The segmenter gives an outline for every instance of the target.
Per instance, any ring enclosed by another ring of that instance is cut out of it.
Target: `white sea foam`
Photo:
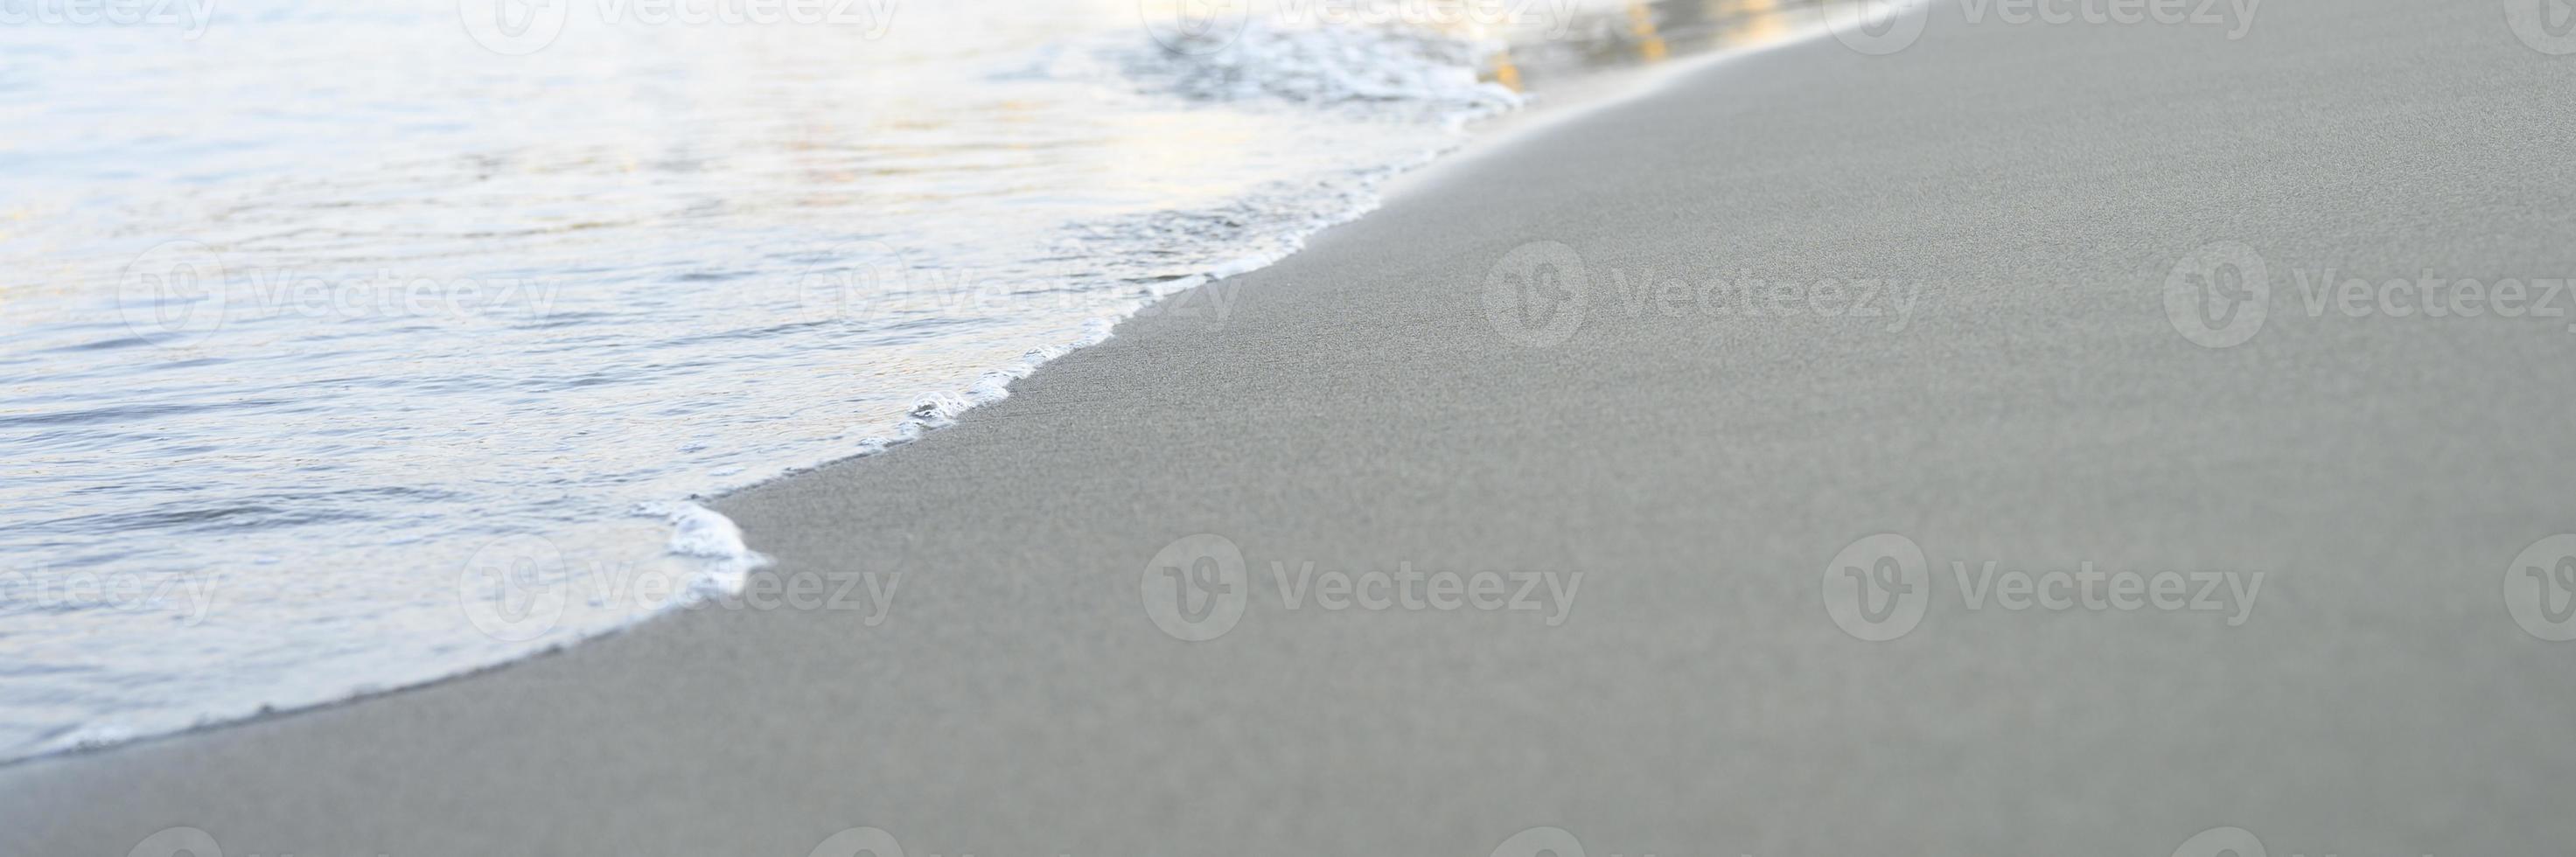
[[[746,547],[740,529],[732,520],[696,502],[645,503],[637,508],[641,513],[666,519],[673,528],[664,548],[670,554],[693,558],[703,563],[699,575],[693,579],[675,603],[694,598],[729,596],[742,593],[749,572],[768,564],[771,559]]]
[[[1179,38],[1177,44],[1140,44],[1128,38],[1102,47],[1100,54],[1140,90],[1201,101],[1235,103],[1270,102],[1416,117],[1485,114],[1518,106],[1521,97],[1506,87],[1478,79],[1482,60],[1502,50],[1499,42],[1436,32],[1389,27],[1326,25],[1303,27],[1281,26],[1257,17],[1237,31]]]

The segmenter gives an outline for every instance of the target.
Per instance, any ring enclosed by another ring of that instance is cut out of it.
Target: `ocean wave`
[[[953,50],[854,56],[823,39],[801,54],[767,41],[696,43],[674,54],[650,30],[528,57],[562,82],[520,97],[581,121],[535,128],[453,121],[381,158],[318,157],[291,128],[243,127],[245,145],[160,174],[154,139],[191,101],[128,102],[95,93],[145,86],[112,57],[71,46],[32,114],[54,135],[105,122],[100,151],[146,169],[135,199],[34,222],[28,242],[53,255],[0,269],[102,271],[68,289],[0,281],[18,303],[6,338],[59,368],[30,387],[0,442],[51,456],[1,471],[21,501],[0,512],[0,547],[44,564],[0,570],[0,614],[27,670],[0,699],[0,759],[99,745],[436,680],[590,638],[682,606],[728,599],[766,562],[709,498],[837,460],[883,452],[1010,395],[1012,384],[1172,296],[1270,265],[1325,229],[1375,209],[1383,182],[1460,144],[1465,123],[1519,107],[1519,95],[1481,77],[1490,41],[1384,26],[1247,26],[1220,45],[1161,41],[1122,16],[959,10],[932,12],[1025,29],[1008,49],[962,25]],[[169,64],[249,86],[279,86],[314,69],[370,69],[354,38],[308,39],[322,21],[251,23]],[[117,304],[121,273],[165,242],[182,243],[231,299],[180,337],[119,336],[115,348],[58,349],[147,321]],[[405,74],[375,71],[298,108],[298,115],[366,117],[363,104],[409,98],[426,116],[479,114],[473,86],[422,94]],[[468,626],[473,605],[503,583],[478,572],[538,568],[544,622],[502,615],[498,631]],[[346,20],[428,64],[450,55],[435,29]],[[518,86],[518,75],[473,64],[427,70],[490,87]],[[544,303],[494,307],[489,283],[542,283]],[[154,595],[105,606],[74,596],[93,579]],[[405,299],[344,309],[349,284],[383,282]],[[915,101],[887,97],[882,82],[907,77],[945,88]],[[310,407],[249,409],[286,391]],[[89,432],[106,413],[126,431]]]

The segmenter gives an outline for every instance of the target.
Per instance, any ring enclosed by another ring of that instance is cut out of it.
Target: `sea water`
[[[1699,21],[1701,34],[1770,25],[1771,2],[1260,3],[950,0],[474,0],[18,2],[0,10],[0,761],[407,685],[511,659],[733,590],[762,559],[697,499],[905,440],[1007,392],[1007,383],[1166,296],[1293,252],[1306,235],[1366,211],[1381,180],[1455,146],[1474,121],[1521,106],[1528,77],[1663,56],[1657,22]]]

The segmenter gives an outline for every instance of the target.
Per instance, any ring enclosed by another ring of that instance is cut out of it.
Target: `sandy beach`
[[[740,606],[693,610],[493,671],[344,705],[0,768],[0,855],[124,854],[207,836],[225,855],[678,854],[1147,855],[2239,854],[2555,854],[2575,840],[2572,643],[2550,641],[2557,603],[2517,575],[2555,562],[2545,539],[2576,527],[2575,399],[2576,303],[2576,162],[2565,156],[2576,56],[2552,56],[2496,4],[2273,0],[2247,26],[1974,22],[1941,0],[1917,42],[1875,55],[1828,37],[1702,64],[1621,100],[1530,123],[1405,180],[1382,208],[1275,265],[1179,295],[920,441],[746,490],[713,503],[771,558]]]

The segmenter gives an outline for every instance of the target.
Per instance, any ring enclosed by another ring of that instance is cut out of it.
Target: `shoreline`
[[[1356,222],[1382,207],[1385,200],[1424,178],[1490,147],[1562,122],[1577,121],[1585,112],[1644,97],[1684,76],[1722,62],[1830,35],[1819,23],[1757,45],[1687,55],[1660,63],[1590,72],[1580,77],[1570,99],[1539,98],[1519,107],[1469,122],[1451,147],[1423,153],[1417,160],[1379,168],[1387,174],[1368,189],[1375,199],[1367,207],[1306,234],[1306,238]],[[639,504],[658,508],[643,517],[668,518],[665,543],[684,534],[684,507],[711,514],[730,525],[730,519],[709,506],[736,495],[886,452],[916,441],[979,408],[1007,398],[1012,385],[1065,356],[1107,341],[1113,333],[1048,347],[1048,357],[1032,351],[1017,363],[988,370],[977,384],[927,395],[955,402],[931,417],[909,419],[891,436],[863,441],[864,451],[792,468],[759,481],[680,499]],[[0,769],[45,759],[108,752],[131,745],[221,731],[231,727],[384,698],[464,680],[616,635],[630,633],[676,613],[706,609],[696,601],[673,600],[659,607],[512,658],[372,691],[308,704],[263,707],[258,713],[200,717],[198,724],[173,731],[148,732],[0,758]],[[1272,266],[1304,249],[1247,265],[1253,257],[1232,260],[1200,275],[1202,283],[1160,294],[1131,312],[1103,320],[1119,326],[1201,287]],[[756,552],[690,560],[699,563],[685,589],[695,591],[706,583],[741,577],[744,568],[758,569],[765,560]],[[738,587],[725,595],[741,595]]]
[[[975,415],[905,445],[730,493],[711,503],[778,563],[754,575],[903,574],[891,611],[688,612],[457,679],[243,723],[0,767],[0,851],[120,851],[167,826],[202,828],[236,853],[806,852],[844,829],[890,830],[911,853],[1483,853],[1541,828],[1573,833],[1589,853],[2162,852],[2224,824],[2259,832],[2276,852],[2534,853],[2573,833],[2546,800],[2576,760],[2548,742],[2570,691],[2532,680],[2563,660],[2495,609],[2494,570],[2562,520],[2575,463],[2516,427],[2564,423],[2572,406],[2540,394],[2576,345],[2514,325],[2357,325],[2284,313],[2239,348],[2197,345],[2163,307],[2168,272],[2210,242],[2239,241],[2291,266],[2322,257],[2351,270],[2576,270],[2550,213],[2576,209],[2569,167],[2530,157],[2567,87],[2485,12],[2385,3],[2275,12],[2239,47],[2148,29],[1940,28],[1906,53],[1870,58],[1815,39],[1678,72],[1652,89],[1462,150],[1382,186],[1383,206],[1233,283],[1231,313],[1136,315],[1109,340],[1047,364]],[[2038,614],[1935,600],[1921,627],[1875,642],[1839,627],[1816,583],[1838,548],[1891,532],[1938,561],[2270,572],[2242,627],[2183,613]],[[1902,331],[1824,311],[1810,290],[1793,312],[1749,315],[1597,287],[1565,317],[1515,306],[1492,285],[1531,260],[1643,284],[1752,270],[1779,281],[1902,279],[1936,286]],[[1467,607],[1371,610],[1273,584],[1308,563],[1325,575],[1453,574]],[[1226,552],[1248,573],[1233,619],[1156,612],[1151,569]],[[2475,139],[2461,160],[2421,163],[2400,139],[2317,131],[2416,127],[2440,123]],[[2475,48],[2437,73],[2380,67],[2410,37]],[[1533,611],[1471,606],[1487,574],[1506,594],[1530,574]],[[2364,454],[2303,444],[2295,426],[2361,431]],[[2405,200],[2507,216],[2423,218]],[[2251,87],[2242,100],[2194,98],[2223,82]],[[2332,73],[2338,88],[2283,84]]]

